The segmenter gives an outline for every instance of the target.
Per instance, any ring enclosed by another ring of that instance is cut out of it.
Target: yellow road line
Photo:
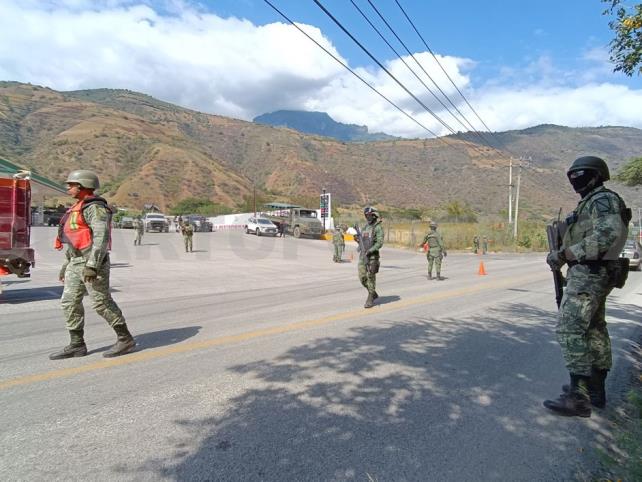
[[[190,342],[154,350],[147,350],[130,354],[119,358],[107,359],[81,366],[66,368],[0,381],[0,391],[12,387],[57,379],[83,373],[165,357],[175,354],[188,352],[280,334],[321,326],[333,322],[365,317],[399,310],[412,306],[433,303],[448,299],[472,294],[488,290],[518,285],[525,283],[543,280],[549,275],[545,276],[513,278],[497,282],[488,282],[487,279],[480,283],[472,286],[440,292],[433,293],[386,305],[382,305],[370,310],[361,309],[353,310],[312,320],[301,321],[239,334],[219,337],[207,340]]]

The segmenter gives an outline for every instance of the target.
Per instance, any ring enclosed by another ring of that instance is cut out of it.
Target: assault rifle
[[[361,231],[357,223],[354,226],[359,247],[360,258],[363,259],[367,269],[368,269],[369,259],[366,254],[367,251],[371,246],[367,246],[363,239]],[[373,240],[369,239],[369,244],[371,245],[372,241]]]
[[[546,226],[549,249],[550,252],[558,252],[562,243],[562,238],[560,228],[562,227],[560,219],[561,213],[561,208],[558,214],[558,219],[551,224]],[[563,278],[560,267],[556,269],[552,268],[556,302],[559,309],[563,294]]]

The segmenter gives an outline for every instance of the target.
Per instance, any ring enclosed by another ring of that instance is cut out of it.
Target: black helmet
[[[571,174],[572,172],[582,170],[592,170],[598,172],[602,181],[608,181],[610,178],[609,168],[604,160],[598,157],[592,156],[584,156],[575,160],[567,171],[567,176]]]
[[[366,215],[371,214],[377,217],[379,217],[379,213],[376,208],[374,208],[370,206],[369,206],[365,208],[364,209],[364,215]]]

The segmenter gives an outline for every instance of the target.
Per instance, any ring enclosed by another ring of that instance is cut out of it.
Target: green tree
[[[616,180],[630,186],[641,185],[642,183],[642,157],[631,160],[619,171],[615,177]]]
[[[642,4],[628,5],[625,0],[601,0],[610,5],[602,14],[615,17],[608,23],[615,36],[610,43],[610,59],[615,65],[614,71],[620,71],[629,76],[642,73]]]

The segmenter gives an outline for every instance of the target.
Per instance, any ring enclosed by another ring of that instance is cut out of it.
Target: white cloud
[[[0,79],[29,82],[63,90],[109,87],[140,91],[173,103],[199,110],[248,120],[259,114],[280,109],[304,109],[326,111],[338,121],[367,125],[371,132],[380,131],[403,136],[426,136],[426,132],[369,89],[290,25],[276,23],[260,26],[239,18],[223,18],[194,9],[184,0],[165,0],[162,10],[148,1],[116,0],[26,0],[22,2],[0,0]],[[521,69],[506,67],[499,78],[473,90],[471,80],[477,64],[469,59],[439,56],[439,60],[492,130],[523,128],[541,123],[555,123],[573,126],[618,124],[642,127],[642,90],[601,82],[608,72],[608,54],[603,50],[593,49],[584,55],[585,68],[580,72],[568,72],[556,67],[553,59],[543,56]],[[358,72],[392,101],[414,116],[432,131],[445,135],[448,131],[427,113],[379,68],[358,68]],[[428,106],[456,131],[464,130],[407,69],[399,59],[386,63],[387,68]],[[429,53],[417,53],[416,57],[437,83],[477,127],[481,126]],[[299,25],[311,36],[340,58],[330,40],[315,26]],[[410,58],[404,57],[429,87],[436,91],[432,83]]]

